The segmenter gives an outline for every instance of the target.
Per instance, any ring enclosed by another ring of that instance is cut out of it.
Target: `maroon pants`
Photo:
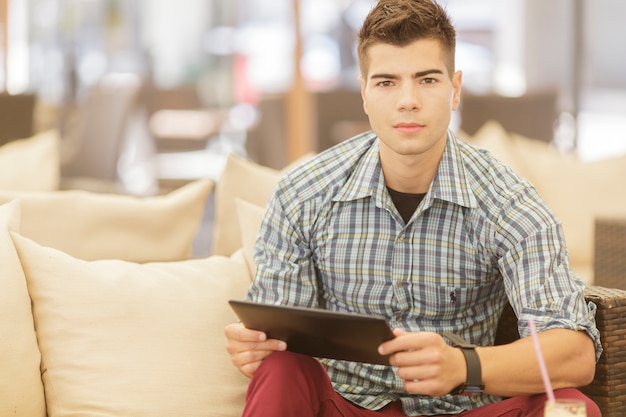
[[[318,361],[308,356],[287,352],[276,352],[266,358],[249,383],[243,417],[406,417],[399,402],[394,402],[377,411],[367,410],[349,402],[335,392],[325,369]],[[462,417],[543,417],[543,407],[547,398],[544,394],[524,397],[516,397],[461,413]],[[588,417],[602,417],[596,404],[576,389],[564,389],[555,391],[555,398],[573,398],[586,400]]]

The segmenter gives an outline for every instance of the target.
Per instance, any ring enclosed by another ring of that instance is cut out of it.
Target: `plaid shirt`
[[[485,151],[476,149],[449,133],[446,147],[436,175],[427,194],[408,223],[404,222],[387,192],[378,154],[378,140],[373,132],[367,132],[339,144],[284,175],[270,200],[255,248],[257,274],[248,294],[248,299],[269,303],[295,305],[369,314],[386,318],[392,327],[407,331],[454,332],[477,345],[493,345],[498,320],[504,304],[510,301],[519,319],[519,331],[522,336],[529,335],[528,320],[535,320],[538,329],[563,328],[586,331],[595,341],[598,357],[601,352],[598,332],[595,326],[595,305],[585,303],[582,281],[569,270],[567,250],[561,225],[529,182],[520,178]],[[323,359],[335,389],[344,397],[365,408],[380,409],[391,401],[400,399],[407,415],[454,414],[501,399],[489,395],[429,397],[407,394],[392,367]]]

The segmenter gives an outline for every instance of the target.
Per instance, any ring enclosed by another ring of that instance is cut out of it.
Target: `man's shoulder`
[[[476,199],[478,206],[482,213],[493,219],[500,217],[503,212],[514,206],[530,215],[549,221],[553,221],[550,211],[544,200],[530,181],[518,175],[509,167],[492,155],[489,151],[477,147],[457,139],[458,148],[461,155],[466,180]]]
[[[363,157],[375,143],[377,138],[373,132],[368,131],[348,139],[328,149],[321,152],[310,159],[292,168],[281,178],[280,186],[298,195],[301,200],[311,198],[321,193],[326,193],[330,190],[344,184],[355,169]]]
[[[454,139],[457,147],[463,156],[463,160],[477,166],[480,169],[488,169],[495,168],[500,169],[505,166],[488,150],[469,143],[454,135]]]
[[[511,191],[532,187],[528,180],[520,176],[516,173],[508,166],[495,157],[490,151],[477,147],[462,140],[456,137],[456,143],[462,159],[465,170],[468,175],[470,180],[479,184],[489,183]],[[484,187],[480,186],[478,188],[484,189]]]

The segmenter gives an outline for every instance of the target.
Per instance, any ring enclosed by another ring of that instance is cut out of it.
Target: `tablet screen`
[[[380,355],[377,351],[378,346],[385,341],[392,339],[394,335],[385,319],[378,317],[350,313],[336,312],[328,310],[300,307],[271,305],[230,299],[229,304],[244,325],[248,328],[265,332],[269,338],[284,340],[289,351],[310,355],[315,357],[337,359],[359,362],[389,365],[389,357]]]

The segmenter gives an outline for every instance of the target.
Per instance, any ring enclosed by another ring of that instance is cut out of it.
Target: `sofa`
[[[54,181],[29,181],[29,190],[21,190],[22,184],[9,184],[12,172],[20,167],[0,163],[0,178],[6,181],[0,191],[0,416],[28,417],[105,416],[183,416],[232,417],[241,415],[248,380],[230,364],[222,328],[236,319],[226,300],[243,297],[255,271],[252,250],[267,201],[282,172],[230,155],[219,180],[198,179],[166,194],[145,197],[55,189]],[[599,321],[605,352],[589,392],[609,417],[626,413],[626,388],[621,348],[624,344],[623,322],[626,292],[592,287],[587,296],[599,305]],[[23,140],[21,147],[37,144],[39,149],[50,150],[57,139],[52,133]],[[515,318],[505,314],[501,321],[502,341],[516,337]],[[211,240],[211,254],[199,256],[193,249],[199,240]],[[32,166],[13,181],[23,181],[36,170]],[[212,220],[206,228],[207,206],[212,208]],[[18,161],[14,146],[6,160]],[[59,175],[52,167],[46,167],[49,176]],[[0,162],[9,152],[0,147]],[[24,153],[33,158],[34,149]]]
[[[254,269],[250,251],[263,214],[263,207],[281,172],[231,157],[218,184],[209,179],[194,180],[172,191],[148,197],[60,189],[59,173],[54,160],[49,164],[34,164],[30,161],[54,158],[59,138],[55,132],[46,132],[0,147],[0,349],[0,416],[182,416],[241,416],[247,379],[233,367],[225,350],[224,326],[236,320],[226,301],[244,297]],[[213,254],[199,255],[196,246],[204,246],[207,239],[211,241]],[[214,227],[207,229],[206,218],[214,212]]]

